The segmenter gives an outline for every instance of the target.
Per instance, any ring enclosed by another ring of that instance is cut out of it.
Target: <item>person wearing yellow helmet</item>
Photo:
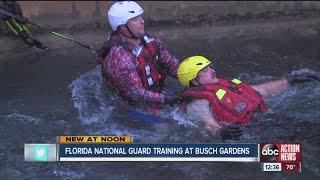
[[[191,56],[182,61],[179,66],[177,72],[177,76],[180,83],[188,88],[185,90],[184,95],[185,99],[189,99],[185,109],[188,118],[195,123],[200,123],[204,129],[208,130],[223,139],[227,139],[238,140],[242,134],[239,124],[244,124],[250,121],[257,112],[265,112],[268,108],[267,104],[264,102],[263,97],[271,96],[272,94],[281,92],[289,86],[297,83],[313,81],[314,80],[320,80],[319,75],[308,72],[298,75],[296,74],[287,76],[279,80],[271,81],[255,85],[250,85],[241,81],[238,79],[229,79],[216,76],[216,72],[212,67],[212,62],[207,58],[203,56]]]

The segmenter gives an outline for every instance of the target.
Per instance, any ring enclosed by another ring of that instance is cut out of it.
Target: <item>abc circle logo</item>
[[[277,156],[279,155],[279,151],[277,147],[273,144],[267,144],[263,146],[261,150],[261,156],[265,159],[269,161],[272,161],[276,160]]]

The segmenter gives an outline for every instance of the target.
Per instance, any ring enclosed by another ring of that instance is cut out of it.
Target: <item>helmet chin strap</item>
[[[199,81],[195,79],[196,83],[197,82],[201,87],[202,85]]]
[[[192,80],[198,83],[198,86],[202,86],[202,84],[196,79],[194,79]],[[192,83],[191,84],[194,86],[197,86]]]
[[[132,32],[127,24],[125,24],[125,25],[131,36],[129,36],[121,31],[119,31],[121,34],[129,38],[139,39],[141,38],[136,37]]]

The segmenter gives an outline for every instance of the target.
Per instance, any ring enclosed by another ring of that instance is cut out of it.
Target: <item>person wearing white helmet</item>
[[[116,92],[116,94],[133,104],[139,103],[166,104],[171,104],[175,102],[180,98],[176,95],[170,95],[164,92],[164,81],[167,74],[168,74],[176,78],[176,72],[179,63],[178,59],[170,54],[159,38],[149,33],[145,33],[144,26],[144,20],[142,16],[144,12],[140,5],[133,1],[121,1],[113,4],[108,12],[108,21],[113,31],[97,54],[101,65],[101,69],[104,82]]]
[[[117,31],[118,27],[121,25],[125,25],[125,28],[118,30],[122,33],[130,38],[135,38],[139,39],[143,37],[145,35],[144,30],[144,22],[141,16],[144,12],[140,5],[133,1],[125,1],[123,2],[119,2],[114,4],[110,9],[108,13],[108,20],[113,31]],[[127,22],[131,19],[132,19],[129,23],[130,25],[128,26]],[[130,28],[131,26],[132,30]],[[133,30],[134,32],[131,31]]]

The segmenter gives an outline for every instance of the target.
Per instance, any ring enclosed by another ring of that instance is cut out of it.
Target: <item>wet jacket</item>
[[[192,87],[185,91],[185,97],[201,99],[205,99],[209,101],[212,110],[213,116],[221,121],[228,122],[234,122],[245,123],[251,120],[252,116],[257,112],[262,112],[266,111],[268,107],[263,100],[261,95],[247,84],[243,83],[239,80],[235,79],[231,80],[220,78],[218,83],[214,84],[206,85],[198,87]]]
[[[167,51],[158,37],[152,36],[151,34],[147,34],[142,40],[140,44],[136,46],[122,39],[117,33],[113,32],[103,46],[99,51],[99,59],[101,66],[102,75],[107,85],[112,87],[118,95],[130,102],[140,102],[163,103],[164,99],[163,88],[165,76],[168,73],[174,77],[176,76],[176,71],[178,67],[178,60]]]

